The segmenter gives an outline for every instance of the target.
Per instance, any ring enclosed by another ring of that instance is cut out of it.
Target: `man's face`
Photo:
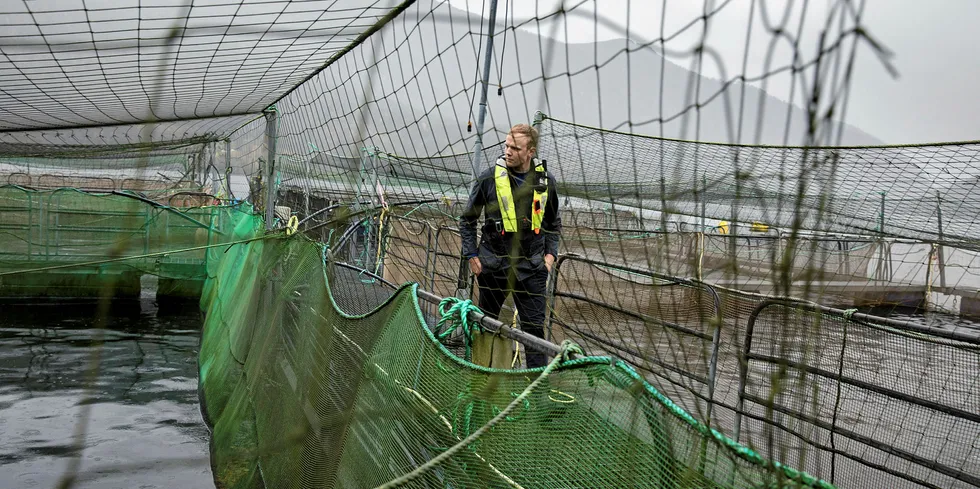
[[[506,147],[505,152],[505,159],[508,167],[512,169],[523,169],[530,166],[530,161],[536,150],[528,147],[529,137],[522,135],[518,135],[508,134],[505,143]]]

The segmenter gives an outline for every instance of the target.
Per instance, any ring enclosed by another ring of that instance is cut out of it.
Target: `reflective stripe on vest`
[[[508,171],[505,165],[498,163],[495,167],[495,189],[503,223],[503,232],[517,232],[518,227],[515,206]],[[539,234],[543,220],[548,195],[547,187],[544,192],[534,190],[533,197],[531,215],[532,228],[535,234]],[[544,166],[539,164],[535,168],[535,172],[544,173]]]

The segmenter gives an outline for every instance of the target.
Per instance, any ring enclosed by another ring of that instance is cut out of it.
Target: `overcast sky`
[[[980,98],[975,94],[980,74],[980,23],[980,0],[944,0],[932,2],[917,0],[866,0],[862,22],[873,37],[892,52],[890,62],[898,72],[898,78],[891,76],[868,46],[860,47],[846,117],[848,122],[889,144],[980,139],[980,128],[977,123],[980,110]],[[594,0],[565,0],[565,8],[577,13],[566,17],[569,26],[542,26],[539,31],[565,41],[585,43],[627,37],[627,19],[629,38],[641,42],[660,37],[662,16],[666,35],[681,33],[667,43],[668,53],[689,51],[702,36],[702,27],[682,29],[703,14],[704,3],[691,0],[668,0],[664,16],[662,2],[654,0],[599,0],[601,15],[606,19],[598,25],[592,20]],[[709,1],[709,7],[718,11],[709,19],[707,45],[720,54],[727,79],[742,72],[743,59],[747,62],[745,72],[750,77],[765,72],[766,55],[772,36],[762,29],[760,2],[756,1],[753,30],[748,29],[752,0]],[[836,0],[766,2],[772,23],[783,17],[787,4],[792,10],[785,25],[797,33],[803,5],[808,5],[799,42],[804,55],[815,52],[817,39],[830,8],[840,3]],[[512,1],[499,0],[498,23],[503,20],[503,8],[510,8],[516,22],[555,11],[562,0]],[[789,99],[789,75],[771,77],[766,91],[783,100]],[[772,66],[788,64],[792,52],[785,43],[776,43]],[[476,12],[483,8],[483,0],[450,0],[454,6]],[[719,64],[708,60],[701,71],[705,76],[720,77]],[[692,57],[667,56],[672,61],[687,68],[692,66]],[[751,41],[746,58],[746,37],[751,31]],[[537,25],[532,23],[525,30],[539,32]]]
[[[851,0],[850,5],[865,4],[862,22],[880,43],[892,51],[891,63],[899,73],[894,79],[865,44],[859,49],[845,121],[886,143],[932,142],[980,139],[980,97],[975,93],[980,75],[980,0]],[[666,15],[663,0],[564,0],[568,25],[529,24],[523,28],[533,33],[552,34],[560,40],[581,43],[627,38],[643,43],[661,36],[661,19],[665,35],[671,38],[666,47],[670,61],[691,69],[693,57],[674,54],[688,52],[703,36],[703,24],[697,21],[707,6],[699,0],[666,0]],[[730,79],[743,71],[749,78],[766,72],[767,53],[772,35],[762,27],[761,5],[768,5],[769,18],[776,23],[790,7],[785,26],[795,35],[803,18],[800,51],[809,59],[815,51],[818,37],[830,10],[846,0],[723,0],[706,2],[713,12],[708,21],[707,46],[721,58],[721,65],[708,57],[700,71],[704,76]],[[83,41],[90,39],[89,29],[118,29],[111,34],[100,34],[100,39],[132,38],[139,18],[157,18],[159,22],[143,22],[141,36],[160,36],[183,17],[182,0],[172,8],[146,8],[137,15],[134,0],[129,0],[130,9],[118,13],[129,21],[110,22],[112,11],[99,11],[100,23],[79,15],[79,11],[45,14],[44,22],[74,20],[80,23],[46,27],[48,31],[76,31]],[[292,5],[288,9],[305,11],[280,17],[283,5],[252,1],[248,10],[252,16],[238,22],[278,22],[283,29],[306,26],[310,22],[327,25],[331,16],[315,17],[316,3]],[[224,0],[197,1],[191,25],[218,25],[208,37],[199,34],[187,41],[189,48],[206,43],[229,49],[230,42],[220,43],[227,19],[213,17],[220,10],[228,16],[240,13]],[[166,92],[162,105],[196,104],[214,84],[227,93],[227,79],[213,74],[204,83],[201,79],[208,69],[174,70],[181,88],[196,87],[193,96]],[[5,24],[4,52],[30,49],[41,50],[34,55],[43,59],[46,40],[32,34],[37,28],[22,16],[8,21],[1,13],[0,18],[18,25],[16,30]],[[556,11],[563,0],[499,0],[498,20],[502,22],[507,8],[518,23]],[[98,92],[105,74],[93,55],[82,50],[77,56],[87,55],[84,66],[64,52],[58,55],[87,90]],[[315,42],[290,46],[290,57],[307,59],[308,65],[293,71],[297,82],[305,70],[321,62],[325,54],[305,56],[319,47]],[[113,64],[109,75],[123,80],[117,88],[126,92],[140,65],[119,62]],[[770,95],[785,100],[790,99],[790,75],[771,76],[765,88]],[[253,49],[252,70],[267,70],[266,52],[282,49],[273,39]],[[67,6],[96,8],[116,4],[108,0],[31,3],[49,10]],[[793,57],[787,42],[777,42],[771,59],[774,67],[788,64]],[[479,13],[490,0],[448,0],[453,6]],[[245,51],[221,53],[221,67],[242,65]],[[183,62],[206,61],[210,67],[210,50],[195,54],[188,49],[179,53]],[[41,59],[33,76],[50,84],[58,81]],[[18,90],[32,90],[31,82],[17,79],[18,71],[10,69],[2,76],[17,82]],[[323,8],[339,9],[351,5],[370,5],[366,0],[354,0],[340,4],[323,0]],[[27,9],[19,2],[0,1],[0,12],[18,12]],[[597,27],[593,19],[597,3],[604,21]],[[375,5],[379,11],[398,0],[387,0]],[[268,19],[253,14],[270,9]],[[154,54],[154,48],[142,47],[144,54]],[[271,76],[265,82],[284,85]],[[802,106],[797,89],[794,103]],[[266,92],[250,88],[242,93]],[[420,1],[419,9],[432,8]],[[746,35],[752,40],[746,52]],[[131,90],[138,96],[147,90]]]

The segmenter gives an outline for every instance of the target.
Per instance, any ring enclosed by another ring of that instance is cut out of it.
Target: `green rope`
[[[560,354],[554,357],[537,378],[530,384],[503,410],[479,429],[449,449],[428,461],[411,472],[397,478],[377,487],[376,489],[390,489],[402,486],[418,478],[462,450],[469,446],[496,425],[505,420],[513,410],[523,403],[534,390],[561,364],[568,358],[570,353],[582,352],[581,348],[566,339],[561,346],[562,350]],[[446,298],[450,299],[460,300],[456,298]]]
[[[853,320],[853,315],[858,312],[858,309],[854,308],[850,309],[848,309],[842,312],[844,313],[842,314],[844,318],[849,320]]]
[[[423,207],[428,205],[427,203],[423,203],[418,205],[400,217],[409,217],[410,215],[418,210]]]
[[[526,398],[523,403],[522,409],[521,413],[515,416],[509,416],[505,419],[512,422],[519,420],[523,417],[526,413],[531,411],[530,401]],[[498,415],[502,411],[495,404],[491,409],[494,415]],[[515,398],[520,394],[512,392],[509,394]]]
[[[462,329],[465,348],[465,359],[470,362],[473,331],[482,329],[478,322],[471,323],[469,319],[470,312],[481,313],[480,309],[469,300],[463,300],[456,297],[448,297],[439,302],[438,308],[441,317],[437,324],[434,332],[437,338],[442,342],[448,338],[458,329]]]
[[[438,207],[432,205],[428,202],[423,202],[404,214],[398,217],[409,217],[410,215],[424,207],[427,208],[452,219],[458,219],[459,216],[455,216],[443,210]]]
[[[734,452],[744,460],[761,467],[781,472],[791,480],[808,487],[823,489],[836,489],[836,486],[800,470],[794,469],[777,461],[771,461],[766,459],[752,448],[743,445],[698,420],[651,384],[630,365],[621,360],[614,360],[615,367],[626,374],[672,414],[706,437],[711,437],[721,444]],[[631,386],[620,386],[626,388]]]

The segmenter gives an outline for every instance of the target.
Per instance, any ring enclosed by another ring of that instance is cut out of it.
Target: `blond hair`
[[[509,132],[512,135],[521,135],[528,138],[528,147],[536,149],[537,148],[539,135],[537,129],[527,124],[522,124],[513,125]]]

